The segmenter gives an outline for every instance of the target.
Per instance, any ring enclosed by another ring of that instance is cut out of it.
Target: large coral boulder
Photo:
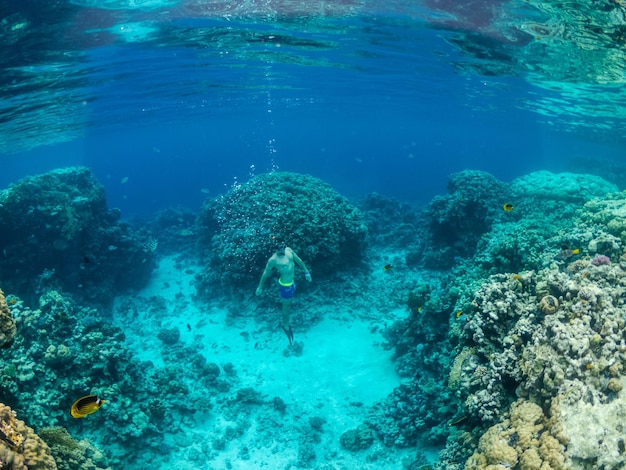
[[[208,201],[204,204],[200,220],[204,233],[205,258],[210,267],[209,271],[225,281],[257,279],[267,260],[273,251],[273,244],[277,241],[285,242],[318,274],[333,272],[347,265],[353,265],[361,259],[365,246],[367,229],[360,212],[330,186],[322,181],[311,176],[287,172],[276,172],[257,176],[246,183],[234,186],[225,195]]]
[[[120,220],[120,211],[107,209],[104,189],[86,167],[72,167],[22,179],[0,193],[0,280],[6,289],[28,300],[33,300],[42,292],[49,289],[61,289],[76,295],[79,299],[104,304],[109,303],[115,294],[128,289],[141,287],[147,280],[154,265],[154,257],[146,242],[147,235],[141,236]]]

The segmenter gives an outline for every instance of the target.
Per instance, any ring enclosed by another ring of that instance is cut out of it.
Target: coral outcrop
[[[458,394],[471,421],[489,426],[465,468],[486,468],[490,465],[503,465],[515,468],[622,468],[626,461],[621,421],[626,405],[622,390],[625,383],[623,372],[626,365],[626,309],[624,301],[626,265],[621,232],[609,233],[604,223],[597,224],[598,214],[609,209],[614,226],[618,226],[624,216],[615,209],[626,196],[608,195],[609,205],[596,198],[578,209],[572,232],[583,247],[582,257],[574,256],[571,250],[544,259],[546,266],[535,271],[493,275],[475,291],[465,328],[457,331],[463,346],[452,370],[458,377]],[[521,399],[529,417],[531,408],[548,410],[544,420],[547,431],[531,441],[531,447],[520,449],[521,436],[511,423]],[[588,248],[590,244],[611,254],[620,263],[610,263],[609,257]],[[600,240],[609,240],[612,235],[612,242],[603,244]]]
[[[549,421],[545,416],[541,408],[534,404],[521,399],[512,404],[509,418],[489,428],[481,437],[476,451],[465,463],[465,470],[485,470],[510,468],[552,470],[564,470],[568,468],[565,463],[566,459],[564,451],[566,447],[550,434]]]
[[[229,281],[240,280],[251,281],[257,279],[267,260],[273,252],[274,241],[284,242],[295,250],[316,273],[330,273],[359,262],[365,247],[367,229],[360,211],[334,190],[331,186],[312,176],[286,172],[275,172],[257,176],[245,183],[236,185],[223,196],[207,201],[203,206],[200,222],[204,235],[205,260],[210,267],[205,274],[209,279]]]
[[[137,233],[127,224],[121,221],[119,210],[107,210],[104,189],[86,167],[72,167],[22,179],[0,193],[0,243],[3,248],[3,255],[0,259],[0,280],[5,288],[29,301],[34,301],[44,290],[55,289],[72,293],[80,300],[91,301],[107,305],[118,292],[143,286],[155,265],[153,252],[146,247],[147,234]]]
[[[10,347],[13,342],[14,337],[16,333],[16,326],[9,307],[4,296],[4,292],[0,289],[0,348]]]
[[[55,461],[48,446],[30,427],[26,426],[24,422],[16,418],[15,412],[8,406],[0,403],[0,465],[4,468],[15,470],[56,470],[57,468]]]
[[[39,308],[30,309],[20,300],[13,309],[18,331],[13,345],[0,358],[0,390],[7,402],[20,411],[36,429],[42,429],[42,436],[49,444],[60,469],[67,470],[117,468],[152,468],[160,466],[152,462],[162,451],[164,433],[176,435],[195,412],[207,413],[213,405],[212,395],[230,390],[229,374],[221,374],[218,364],[208,361],[196,348],[179,341],[175,344],[165,344],[155,338],[155,342],[164,345],[164,366],[156,367],[153,363],[137,360],[125,346],[125,333],[94,308],[80,307],[57,291],[49,291],[40,297]],[[108,402],[104,407],[83,420],[74,420],[69,412],[72,401],[88,393],[96,393]],[[137,309],[153,314],[163,307],[156,301],[132,299],[139,304],[126,306],[127,310]],[[64,429],[80,430],[81,441],[73,441]],[[85,438],[97,444],[99,452]]]
[[[107,459],[101,451],[97,449],[87,440],[75,440],[64,427],[55,427],[53,428],[43,428],[39,431],[39,435],[48,445],[57,464],[57,470],[111,470],[107,463]]]
[[[450,175],[448,183],[448,194],[443,196],[436,196],[431,202],[428,209],[428,216],[430,220],[431,243],[432,249],[426,252],[426,264],[428,268],[442,269],[451,267],[455,256],[460,257],[472,255],[481,236],[487,232],[500,214],[502,205],[508,202],[509,187],[488,173],[474,170],[466,170]]]

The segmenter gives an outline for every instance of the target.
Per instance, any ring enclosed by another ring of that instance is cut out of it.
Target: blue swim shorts
[[[286,285],[282,284],[279,280],[279,294],[281,299],[286,300],[290,300],[292,299],[294,295],[296,290],[296,286],[295,281],[290,284],[291,285]]]

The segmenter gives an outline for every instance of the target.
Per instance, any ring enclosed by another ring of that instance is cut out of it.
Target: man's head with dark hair
[[[285,255],[286,243],[278,241],[277,240],[274,244],[274,249],[275,253],[279,256],[283,256]]]

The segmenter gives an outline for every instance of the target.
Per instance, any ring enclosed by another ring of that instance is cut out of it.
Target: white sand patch
[[[162,260],[149,286],[140,293],[140,297],[162,296],[165,300],[166,312],[137,312],[137,318],[119,318],[126,333],[128,346],[142,359],[149,359],[158,364],[163,344],[156,336],[161,328],[177,326],[181,334],[181,342],[200,345],[207,360],[221,366],[232,362],[237,375],[237,385],[226,395],[234,397],[238,389],[249,387],[261,393],[267,402],[278,396],[286,405],[284,432],[272,443],[258,444],[257,425],[267,427],[266,423],[250,423],[243,435],[226,443],[226,447],[207,456],[207,468],[289,468],[298,460],[298,439],[303,429],[310,430],[309,418],[315,416],[325,419],[321,441],[316,446],[316,464],[331,462],[339,468],[382,468],[365,462],[365,457],[372,449],[354,454],[342,449],[338,440],[342,433],[361,424],[369,406],[386,397],[400,382],[391,360],[392,351],[384,351],[380,345],[383,340],[380,333],[372,333],[368,320],[360,319],[357,311],[349,322],[330,314],[308,331],[302,331],[294,324],[295,341],[302,344],[302,355],[284,355],[289,343],[286,336],[279,326],[280,306],[276,305],[276,330],[268,331],[266,324],[258,324],[253,317],[242,316],[228,322],[225,309],[212,308],[207,311],[199,309],[190,299],[194,292],[191,283],[196,268],[177,265],[171,257]],[[228,425],[217,406],[212,412],[196,416],[195,425],[188,428],[189,443],[209,442]],[[186,451],[184,446],[172,459],[178,469],[198,468],[197,463],[184,463]],[[249,459],[243,461],[239,455],[243,447],[249,448]],[[130,327],[141,323],[142,329]]]

